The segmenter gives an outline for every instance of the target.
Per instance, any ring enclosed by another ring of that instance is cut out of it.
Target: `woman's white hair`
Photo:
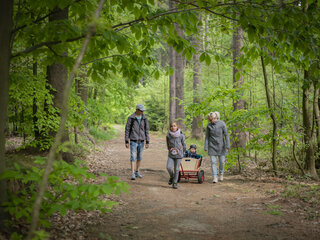
[[[211,112],[208,114],[208,118],[211,119],[215,118],[220,119],[220,113],[218,112]]]

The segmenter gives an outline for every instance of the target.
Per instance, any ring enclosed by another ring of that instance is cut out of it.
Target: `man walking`
[[[126,148],[129,148],[129,140],[130,142],[130,155],[131,169],[132,171],[131,176],[131,180],[135,180],[135,177],[142,178],[140,171],[139,172],[142,158],[142,154],[144,146],[144,142],[146,142],[145,148],[149,148],[149,123],[147,117],[142,113],[146,110],[142,104],[138,104],[136,107],[136,112],[129,116],[126,124],[125,131],[125,144]]]

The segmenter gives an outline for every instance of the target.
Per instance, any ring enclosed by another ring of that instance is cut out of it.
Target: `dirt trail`
[[[150,148],[144,151],[141,171],[143,178],[134,181],[130,180],[129,150],[125,149],[122,130],[119,138],[103,143],[103,150],[97,157],[101,164],[100,171],[119,176],[122,181],[127,181],[130,186],[130,194],[122,194],[118,199],[121,203],[114,208],[112,212],[105,214],[103,218],[104,225],[92,226],[90,230],[92,239],[168,239],[280,239],[320,239],[319,225],[314,225],[297,215],[284,200],[270,197],[265,191],[279,188],[281,184],[250,181],[240,176],[225,175],[225,181],[213,185],[208,157],[206,157],[202,168],[205,172],[205,181],[202,185],[193,180],[188,181],[182,180],[177,191],[167,184],[168,174],[165,168],[167,156],[164,138],[157,136],[151,136]],[[268,205],[281,205],[282,216],[273,215],[266,213],[269,209]]]

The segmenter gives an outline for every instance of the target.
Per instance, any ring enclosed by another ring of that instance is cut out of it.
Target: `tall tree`
[[[272,161],[273,169],[276,176],[277,174],[277,169],[278,171],[276,159],[277,141],[278,143],[277,130],[278,126],[276,118],[274,111],[274,109],[272,106],[269,88],[268,79],[265,65],[263,56],[261,56],[261,64],[262,66],[264,79],[266,96],[268,108],[273,124],[272,144]]]
[[[169,97],[170,97],[169,102],[169,121],[172,122],[175,120],[176,116],[176,73],[175,69],[176,65],[176,53],[173,47],[171,45],[169,48],[169,65],[172,70],[173,70],[172,74],[170,74],[170,78],[169,91],[170,92]],[[169,7],[170,9],[174,8],[174,2],[170,0],[169,1]]]
[[[309,76],[309,71],[305,70],[304,73],[304,83],[302,87],[303,89],[302,109],[303,119],[304,140],[305,144],[305,168],[307,173],[310,174],[312,178],[317,179],[318,179],[318,176],[315,167],[315,160],[313,143],[312,138],[313,140],[312,120],[313,118],[312,111],[310,108],[309,102],[309,98],[311,90],[311,86]]]
[[[48,82],[55,90],[53,93],[54,97],[53,101],[55,107],[61,110],[62,108],[63,95],[63,91],[65,86],[65,82],[67,81],[68,73],[67,68],[63,62],[55,61],[54,63],[47,67]],[[63,9],[56,7],[53,12],[49,17],[49,22],[53,22],[57,21],[59,25],[59,23],[64,20],[68,20],[68,12],[69,12],[67,7]],[[72,162],[73,160],[72,154],[64,152],[62,155],[63,160],[68,162]],[[69,135],[67,130],[63,133],[62,142],[69,141]],[[66,57],[66,52],[64,52],[62,57]],[[58,35],[62,33],[56,33]],[[64,50],[67,51],[67,49]]]
[[[176,53],[176,72],[175,77],[176,77],[175,81],[176,93],[176,98],[178,102],[176,104],[176,118],[177,122],[181,129],[185,129],[185,125],[184,122],[185,118],[184,103],[184,57],[182,56],[182,52],[178,53]],[[177,33],[181,38],[183,34],[183,33],[180,25],[176,23],[176,29]]]
[[[193,43],[195,47],[197,53],[193,55],[193,103],[196,104],[201,102],[202,88],[201,69],[200,56],[199,52],[201,48],[201,41],[199,40],[199,36],[194,36],[193,39]],[[203,130],[202,115],[198,115],[193,117],[192,128],[192,137],[198,139],[202,139],[203,137]],[[201,22],[201,18],[200,16],[200,20]]]
[[[243,98],[243,92],[241,88],[244,83],[244,79],[242,74],[241,73],[241,69],[238,69],[237,64],[238,60],[241,56],[242,54],[241,50],[243,46],[243,32],[242,28],[235,23],[234,24],[234,28],[232,45],[233,53],[233,87],[236,91],[238,93],[239,99],[235,100],[234,99],[233,105],[234,111],[244,110],[245,106],[245,102]],[[233,131],[232,136],[233,134],[233,147],[236,148],[244,149],[246,144],[246,133],[241,129],[243,128],[240,124],[236,124]]]
[[[9,67],[11,51],[10,49],[11,35],[11,31],[13,23],[12,19],[13,13],[13,0],[5,0],[1,1],[0,16],[0,55],[0,113],[1,111],[0,118],[0,174],[5,171],[6,167],[5,158],[5,135],[6,123],[8,115],[8,107],[9,85]],[[0,225],[4,227],[4,222],[8,216],[4,210],[3,203],[7,201],[7,184],[5,180],[0,180]]]
[[[320,150],[320,122],[319,105],[319,80],[315,80],[317,81],[314,81],[314,95],[313,108],[315,121],[316,127],[316,134],[317,144],[316,151],[319,152]],[[319,155],[316,160],[316,167],[319,162],[320,158],[319,159]]]
[[[171,69],[173,69],[172,75],[171,73],[170,75],[170,79],[169,90],[170,92],[169,97],[170,95],[169,104],[169,121],[171,122],[175,120],[176,116],[176,95],[175,76],[175,71],[176,55],[175,51],[172,46],[170,46],[169,51],[169,64]]]
[[[305,148],[305,168],[307,173],[311,175],[311,177],[317,180],[319,179],[315,167],[315,160],[313,143],[312,138],[313,140],[313,128],[312,130],[313,115],[309,105],[309,97],[311,90],[312,86],[310,76],[310,70],[304,70],[304,84],[302,85],[303,95],[302,104],[303,124]],[[309,5],[307,0],[303,0],[305,1],[302,1],[302,9],[304,13],[306,13],[308,9]],[[311,67],[309,64],[309,68]]]

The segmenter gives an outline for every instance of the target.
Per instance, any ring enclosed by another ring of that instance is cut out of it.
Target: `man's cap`
[[[146,111],[146,110],[143,104],[138,104],[137,106],[136,104],[136,109],[142,111]]]
[[[198,147],[194,144],[190,145],[190,148],[189,149],[193,148],[196,149]]]

